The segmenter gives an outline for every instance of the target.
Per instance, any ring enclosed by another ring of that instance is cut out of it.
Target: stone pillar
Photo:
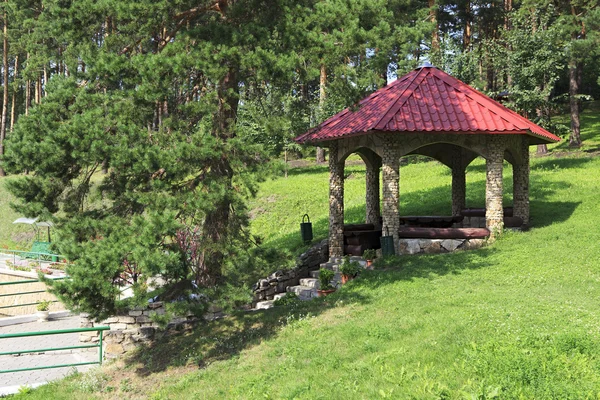
[[[503,167],[504,149],[502,137],[492,137],[489,139],[488,152],[488,156],[486,160],[486,226],[490,231],[492,240],[502,232],[503,228]]]
[[[524,226],[529,223],[529,174],[530,170],[529,159],[529,145],[527,137],[523,135],[520,152],[521,151],[522,162],[514,165],[513,168],[513,216],[522,218]]]
[[[466,169],[463,164],[462,153],[462,148],[454,152],[452,159],[452,216],[458,216],[465,207],[466,201]]]
[[[366,170],[366,223],[370,223],[380,228],[380,218],[381,214],[380,207],[380,164],[373,162],[371,163],[367,163]]]
[[[338,142],[335,141],[330,144],[329,151],[330,185],[329,192],[329,257],[342,257],[344,253],[344,238],[343,234],[344,216],[344,162],[338,162]]]
[[[382,162],[383,182],[383,235],[389,234],[394,236],[394,242],[396,254],[399,254],[398,241],[398,231],[400,226],[399,211],[399,151],[394,137],[387,133],[384,141]]]

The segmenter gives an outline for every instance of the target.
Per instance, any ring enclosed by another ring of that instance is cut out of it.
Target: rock
[[[101,322],[104,324],[118,323],[116,322],[118,322],[118,318],[116,317],[111,317]]]
[[[130,316],[119,316],[117,322],[122,323],[128,324],[133,323],[135,323],[135,318]]]
[[[429,246],[428,247],[424,249],[424,253],[429,254],[434,254],[442,252],[442,247],[440,242],[436,241],[431,241]]]
[[[418,239],[400,239],[399,242],[399,249],[401,254],[416,254],[420,252],[421,252],[420,240]]]
[[[461,248],[462,249],[468,250],[472,250],[480,248],[484,245],[485,241],[484,239],[467,239]]]
[[[117,343],[109,343],[105,348],[105,352],[112,355],[120,355],[124,353],[125,351],[124,347],[121,344]]]
[[[124,342],[123,341],[125,337],[124,333],[124,331],[109,331],[106,336],[107,342],[118,343]]]
[[[269,285],[269,281],[265,279],[261,279],[263,280],[260,280],[260,288],[267,288]]]
[[[159,308],[163,306],[163,303],[161,302],[155,302],[153,303],[149,303],[148,306],[149,309],[155,309]]]
[[[113,330],[123,330],[127,329],[127,324],[121,323],[112,323],[114,324],[109,324],[111,332]]]
[[[274,301],[272,300],[269,300],[265,301],[259,302],[256,304],[256,308],[257,310],[262,309],[269,309],[274,307]]]
[[[136,316],[135,322],[139,324],[148,323],[152,322],[150,321],[152,320],[148,317],[150,316],[142,315],[137,317]]]
[[[79,341],[82,342],[90,342],[92,338],[91,336],[88,336],[81,334],[79,336]]]
[[[144,338],[149,338],[153,337],[156,331],[157,330],[153,327],[143,327],[139,329],[139,331],[140,335]]]
[[[441,246],[448,251],[451,252],[455,250],[461,245],[462,245],[464,241],[462,240],[448,239],[441,241]]]
[[[220,312],[223,310],[222,307],[219,306],[215,304],[211,303],[211,305],[210,303],[207,309],[207,312],[214,313]]]
[[[133,316],[133,317],[142,315],[142,310],[133,310],[128,312],[129,316]]]

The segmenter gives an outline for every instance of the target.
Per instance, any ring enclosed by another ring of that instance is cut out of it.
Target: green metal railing
[[[17,264],[17,257],[19,257],[19,260],[25,260],[29,262],[34,262],[40,265],[44,262],[62,264],[66,264],[58,261],[66,258],[62,255],[44,252],[37,252],[18,250],[11,250],[7,249],[0,252],[0,253],[5,255],[12,256],[12,260],[13,264]]]
[[[83,362],[67,364],[61,364],[46,366],[14,369],[10,370],[0,370],[0,374],[4,373],[19,372],[57,368],[83,366],[83,365],[102,364],[103,353],[102,349],[103,343],[103,332],[111,328],[107,326],[98,326],[100,327],[44,331],[6,334],[0,334],[0,340],[5,339],[27,337],[52,335],[84,332],[97,331],[99,334],[99,340],[97,344],[73,346],[41,349],[6,352],[0,352],[0,356],[17,355],[36,353],[43,353],[51,351],[56,351],[91,348],[98,347],[98,361]]]
[[[37,283],[41,281],[37,279],[32,279],[30,280],[26,280],[7,282],[0,282],[0,286],[17,285],[22,284]],[[37,290],[33,291],[17,292],[5,294],[0,294],[0,298],[5,297],[31,294],[44,293],[47,291],[45,290]],[[33,303],[28,303],[0,306],[0,310],[1,309],[30,306],[39,304],[37,301]],[[53,280],[60,280],[67,279],[67,277],[62,277],[58,278],[53,278]],[[59,300],[52,300],[51,303],[55,303]]]

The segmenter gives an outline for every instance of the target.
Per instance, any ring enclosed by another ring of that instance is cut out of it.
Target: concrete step
[[[292,292],[296,294],[300,300],[309,300],[315,297],[317,297],[317,289],[312,287],[297,285],[299,286],[292,286],[287,288],[287,292]]]
[[[257,303],[255,309],[259,310],[260,309],[269,309],[274,307],[274,300],[268,300],[266,301],[262,301]]]
[[[300,279],[299,284],[300,282],[300,286],[305,286],[317,289],[319,289],[320,285],[319,284],[319,280],[314,278],[302,278],[304,279]]]
[[[321,270],[317,270],[313,271],[310,271],[310,277],[313,278],[318,279],[319,275],[319,271]]]

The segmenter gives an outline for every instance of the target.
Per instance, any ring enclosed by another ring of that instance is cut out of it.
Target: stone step
[[[319,280],[314,278],[302,278],[304,279],[300,279],[300,286],[305,286],[317,289],[319,289]]]
[[[292,286],[287,288],[287,292],[292,292],[296,294],[300,300],[309,300],[312,298],[317,297],[317,289],[312,287],[297,285],[299,286]]]
[[[328,263],[322,263],[320,264],[320,268],[332,269],[331,268],[337,263],[330,262],[326,262]]]
[[[279,293],[274,295],[273,298],[274,302],[276,300],[279,300],[283,298],[287,295],[287,291],[286,293]]]
[[[269,300],[265,301],[257,302],[255,309],[259,310],[262,309],[269,309],[274,307],[274,300]]]
[[[310,277],[313,278],[318,279],[319,277],[319,271],[321,270],[314,270],[316,271],[311,271],[310,273]]]

